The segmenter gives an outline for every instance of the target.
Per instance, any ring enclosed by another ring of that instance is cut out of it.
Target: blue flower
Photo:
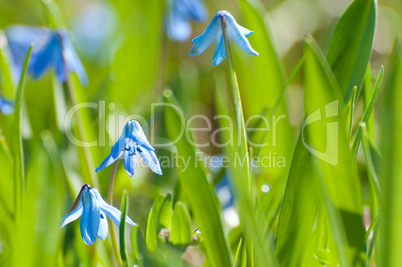
[[[61,228],[73,221],[81,217],[80,224],[81,235],[84,242],[88,245],[93,245],[98,237],[104,241],[108,233],[108,223],[106,217],[107,216],[118,226],[120,226],[121,215],[121,211],[105,202],[97,189],[93,188],[86,184],[82,188],[73,207],[76,206],[73,210],[68,213],[62,220]],[[127,215],[126,222],[133,226],[136,225]]]
[[[53,68],[56,73],[57,77],[60,82],[65,82],[67,78],[66,76],[69,71],[76,72],[82,84],[87,85],[88,79],[84,68],[72,45],[72,44],[65,30],[61,29],[56,31],[38,27],[22,26],[11,26],[6,29],[6,34],[13,59],[16,67],[14,78],[18,81],[24,58],[32,43],[34,46],[28,68],[28,73],[32,74],[34,79],[41,77],[48,69]]]
[[[7,100],[0,96],[0,112],[6,115],[8,115],[12,113],[14,108],[14,103],[8,100]]]
[[[194,20],[200,22],[205,21],[208,15],[202,0],[172,0],[168,2],[168,11],[165,20],[165,27],[168,37],[173,40],[181,42],[186,41],[190,37],[192,29],[189,21]]]
[[[131,177],[134,175],[136,165],[137,151],[152,171],[162,176],[162,173],[159,161],[155,154],[155,150],[149,143],[146,137],[140,124],[134,120],[130,120],[125,126],[122,134],[119,139],[112,148],[111,153],[102,163],[96,170],[96,172],[103,169],[113,163],[117,160],[123,155],[123,164],[126,171]]]
[[[213,59],[213,64],[216,65],[220,64],[225,58],[227,53],[226,52],[223,33],[222,25],[222,21],[224,21],[229,41],[233,40],[240,48],[248,54],[253,56],[257,56],[259,55],[251,46],[247,38],[245,38],[253,33],[253,32],[237,24],[236,20],[234,18],[229,12],[223,10],[216,13],[216,14],[207,28],[201,35],[192,40],[194,43],[194,45],[190,52],[190,56],[195,56],[200,54],[206,50],[210,45],[215,38],[216,40],[216,46],[215,53]]]

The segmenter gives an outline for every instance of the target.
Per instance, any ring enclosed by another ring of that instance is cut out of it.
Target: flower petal
[[[139,122],[135,121],[136,120],[131,120],[126,124],[123,135],[124,134],[127,136],[138,145],[139,145],[153,151],[155,150],[150,144],[147,139],[145,134]]]
[[[30,66],[30,70],[32,73],[34,79],[38,79],[52,66],[56,68],[56,64],[62,64],[61,46],[56,33],[51,33],[47,43],[42,47],[42,49],[36,52],[31,65]],[[66,78],[64,67],[63,65],[61,66],[62,70],[56,71],[59,81],[64,82]]]
[[[221,24],[220,19],[218,13],[212,20],[211,22],[204,32],[199,36],[192,40],[194,43],[194,45],[191,50],[189,54],[191,56],[195,56],[200,54],[205,51],[216,37],[219,28],[221,28]]]
[[[6,115],[8,115],[12,113],[14,108],[14,103],[5,99],[1,97],[0,98],[0,112]]]
[[[95,189],[85,189],[82,193],[83,212],[82,214],[80,223],[81,235],[84,241],[87,245],[91,245],[95,242],[98,235],[100,223],[100,209],[95,196],[92,191]]]
[[[82,214],[83,210],[83,206],[81,202],[82,201],[80,201],[78,206],[72,211],[66,215],[62,218],[62,222],[60,228],[64,227],[64,226],[73,221],[79,218]]]
[[[152,171],[160,175],[162,175],[162,173],[159,161],[154,151],[151,151],[141,147],[137,147],[137,151],[138,151],[145,162]]]
[[[63,52],[66,63],[69,70],[70,71],[76,72],[80,81],[83,86],[86,86],[88,83],[88,78],[85,70],[81,61],[75,51],[68,35],[64,30],[59,30],[59,33],[61,36],[63,47]]]
[[[245,37],[247,37],[253,33],[253,31],[248,30],[248,29],[241,26],[242,25],[237,24],[237,28],[238,27]]]
[[[104,212],[102,211],[100,211],[100,222],[98,234],[98,238],[105,240],[107,236],[108,232],[108,224],[106,216]]]
[[[93,192],[100,207],[103,212],[112,220],[114,224],[118,226],[120,225],[121,215],[121,211],[105,202],[104,200],[97,189],[92,189],[92,193]],[[132,226],[136,225],[127,215],[126,217],[126,222],[132,225]]]
[[[176,0],[174,4],[176,4],[178,10],[183,14],[187,14],[190,18],[199,22],[201,22],[207,19],[208,14],[202,0]]]
[[[248,40],[244,35],[242,31],[243,30],[238,27],[238,25],[233,17],[233,16],[228,13],[226,14],[225,15],[225,19],[226,27],[228,34],[229,38],[233,40],[240,48],[248,54],[250,55],[257,56],[259,55],[251,46]]]
[[[185,41],[190,37],[192,29],[190,24],[186,18],[180,13],[176,10],[174,9],[169,13],[167,14],[165,22],[165,26],[166,32],[169,38],[176,41],[180,42],[184,42]]]
[[[117,160],[119,160],[119,159],[121,155],[124,152],[121,152],[119,156],[119,157],[115,158],[110,154],[101,164],[101,165],[96,168],[96,172],[97,172],[105,168],[113,163]]]
[[[130,176],[131,178],[134,174],[136,165],[136,154],[134,154],[134,153],[130,155],[130,152],[132,151],[127,150],[123,152],[123,164],[126,171]]]
[[[226,56],[226,51],[223,34],[221,27],[220,29],[219,27],[218,32],[216,39],[216,46],[214,55],[213,60],[213,64],[216,65],[220,64],[225,58]]]

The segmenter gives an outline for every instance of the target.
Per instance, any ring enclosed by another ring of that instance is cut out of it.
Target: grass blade
[[[126,218],[128,210],[128,195],[126,190],[124,190],[122,198],[121,207],[121,213],[122,211],[121,217],[119,231],[120,251],[122,262],[124,266],[129,266],[126,248],[125,230],[126,228]]]

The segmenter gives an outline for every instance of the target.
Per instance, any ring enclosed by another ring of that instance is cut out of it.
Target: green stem
[[[22,207],[23,200],[25,188],[24,159],[23,158],[22,138],[21,123],[22,111],[22,107],[24,92],[24,85],[30,57],[32,50],[33,46],[32,44],[26,55],[24,63],[19,81],[17,88],[15,102],[14,127],[13,139],[14,155],[14,166],[15,186],[14,188],[15,192],[15,196],[16,217],[18,217],[21,211]]]
[[[119,251],[118,243],[117,241],[117,237],[113,222],[109,219],[110,230],[113,249],[118,266],[122,266],[123,264]],[[113,165],[111,176],[109,183],[108,191],[108,195],[107,199],[109,204],[113,206],[113,190],[115,178],[119,161],[120,160],[116,160]]]
[[[59,38],[63,57],[63,61],[65,73],[66,80],[63,84],[63,86],[68,92],[71,103],[73,107],[78,104],[77,95],[74,88],[71,84],[68,73],[68,69],[67,64],[65,58],[63,44],[62,37],[59,33]],[[87,170],[89,174],[90,181],[89,181],[92,186],[99,189],[99,182],[96,176],[95,171],[95,167],[91,153],[88,147],[83,146],[84,154],[87,164],[86,163]],[[80,110],[78,110],[74,113],[76,121],[79,135],[82,142],[86,144],[87,140],[83,122],[81,116]]]

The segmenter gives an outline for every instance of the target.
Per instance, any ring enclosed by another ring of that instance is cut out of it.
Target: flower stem
[[[66,63],[64,51],[62,37],[59,33],[59,40],[61,47],[63,58],[63,62],[66,80],[63,82],[63,86],[68,92],[71,103],[73,107],[78,104],[77,95],[75,90],[71,83],[70,79],[69,79],[67,63]],[[94,188],[99,187],[99,182],[96,176],[95,171],[95,167],[91,153],[89,147],[83,146],[84,154],[87,163],[85,165],[89,174],[89,182]],[[74,113],[76,121],[79,135],[83,143],[87,143],[87,139],[80,111],[78,110]]]
[[[113,249],[118,266],[122,266],[123,264],[119,251],[118,243],[117,241],[117,237],[113,222],[109,219],[110,230]],[[115,178],[119,161],[120,160],[116,160],[113,165],[110,181],[109,180],[108,195],[107,200],[110,205],[113,205],[113,190]]]

